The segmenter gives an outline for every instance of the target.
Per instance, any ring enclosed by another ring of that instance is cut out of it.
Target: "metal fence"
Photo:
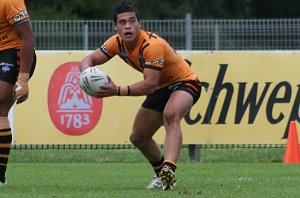
[[[186,18],[181,20],[142,20],[142,26],[144,30],[155,32],[165,39],[177,50],[300,50],[300,19],[273,19],[257,20],[253,19],[243,20],[206,20],[192,19],[188,13]],[[43,21],[39,20],[33,20],[32,25],[36,40],[36,46],[37,50],[93,50],[103,43],[109,37],[115,33],[111,20],[95,20],[83,21],[57,20],[53,21],[47,20]]]

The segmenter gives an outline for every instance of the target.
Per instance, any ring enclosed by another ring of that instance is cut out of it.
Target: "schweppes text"
[[[219,64],[219,71],[216,77],[214,84],[210,84],[209,82],[202,82],[203,89],[202,90],[202,95],[208,94],[208,90],[212,89],[209,101],[204,112],[198,112],[197,116],[191,116],[189,112],[185,117],[185,121],[190,125],[198,124],[207,125],[213,124],[220,125],[224,125],[228,124],[227,117],[230,108],[235,108],[234,119],[234,123],[229,123],[232,124],[239,125],[242,120],[246,120],[247,124],[251,125],[255,123],[258,114],[263,114],[268,122],[265,124],[274,125],[280,123],[286,120],[286,125],[285,129],[282,133],[282,138],[287,138],[288,133],[289,123],[292,120],[300,121],[299,115],[300,95],[300,84],[294,87],[287,81],[283,81],[275,84],[272,82],[267,82],[261,83],[255,82],[239,82],[236,84],[224,80],[227,71],[230,66],[227,64]],[[285,104],[288,104],[292,105],[291,111],[287,112],[277,112],[276,106]],[[221,110],[217,116],[216,115],[215,109],[217,102],[222,103],[222,107]],[[292,98],[293,91],[297,92],[295,98]],[[261,105],[265,102],[266,104],[264,110]],[[211,118],[214,116],[218,117],[215,121]],[[221,93],[225,95],[223,98],[219,97]],[[238,97],[233,100],[234,96]],[[199,101],[201,104],[201,97]],[[278,94],[283,93],[285,94]]]

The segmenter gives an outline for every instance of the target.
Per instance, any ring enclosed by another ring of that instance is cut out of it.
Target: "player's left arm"
[[[159,84],[159,80],[161,75],[161,71],[145,68],[143,74],[144,72],[144,80],[135,83],[131,85],[125,86],[119,86],[114,83],[108,75],[109,84],[105,86],[101,86],[101,90],[97,93],[95,95],[96,98],[100,98],[114,96],[118,95],[119,96],[137,96],[148,95],[154,92]]]
[[[34,53],[34,45],[35,45],[33,33],[29,21],[27,21],[20,24],[14,26],[14,29],[17,35],[20,39],[21,40],[20,53],[20,73],[30,73],[31,66],[33,61]]]
[[[133,84],[125,86],[119,86],[112,82],[112,81],[109,77],[109,85],[101,87],[101,91],[98,92],[98,97],[107,97],[116,95],[121,96],[139,96],[148,95],[154,92],[157,88],[159,84],[163,66],[164,62],[164,52],[163,48],[159,45],[155,45],[147,48],[144,52],[145,66],[144,64],[143,75],[144,79]]]
[[[131,85],[125,86],[119,86],[118,88],[117,95],[124,96],[128,95],[133,96],[137,96],[148,95],[154,92],[157,88],[159,84],[165,59],[164,58],[165,54],[164,47],[160,44],[153,44],[155,45],[151,45],[144,49],[143,55],[144,61],[144,66],[143,73],[144,79]]]
[[[131,85],[130,86],[130,91],[129,95],[133,96],[137,96],[148,95],[154,92],[156,89],[158,85],[160,80],[161,72],[160,70],[156,70],[149,68],[145,68],[143,73],[144,77],[144,80],[137,82]]]
[[[28,85],[30,69],[33,62],[34,52],[34,45],[35,45],[33,33],[29,21],[26,21],[21,23],[14,26],[14,30],[21,41],[20,50],[20,69],[18,77],[15,88],[15,99],[17,100],[17,104],[24,102],[28,98],[29,90]]]

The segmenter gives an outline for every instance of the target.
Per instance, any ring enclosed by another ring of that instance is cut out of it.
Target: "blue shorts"
[[[185,91],[192,95],[193,99],[193,105],[197,102],[200,97],[201,93],[201,84],[199,80],[194,80],[196,81],[183,81],[174,83],[166,87],[157,90],[152,94],[148,95],[142,105],[142,107],[154,110],[159,112],[163,112],[166,105],[169,99],[171,94],[175,91],[180,90]]]
[[[20,58],[19,53],[20,55],[20,50],[16,49],[10,49],[6,50],[0,51],[0,80],[3,81],[7,82],[14,85],[17,80],[19,72],[20,67],[19,62],[20,62]],[[35,69],[36,61],[36,55],[34,53],[33,65],[32,63],[30,74],[30,78],[33,74]]]

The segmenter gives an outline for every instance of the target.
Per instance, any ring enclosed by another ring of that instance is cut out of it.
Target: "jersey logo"
[[[26,9],[20,12],[16,15],[13,17],[14,22],[17,23],[25,19],[29,18],[29,16],[27,10]]]
[[[163,65],[164,63],[164,59],[160,59],[160,60],[151,61],[149,62],[145,62],[145,65]]]
[[[105,43],[101,46],[101,48],[104,52],[108,54],[109,52],[109,51]]]
[[[9,64],[11,63],[2,62],[1,64],[0,62],[1,73],[4,73],[2,74],[7,73],[12,70],[10,69],[15,65]]]
[[[123,60],[125,60],[129,57],[128,56],[126,52],[125,49],[122,48],[120,51],[120,55]]]

